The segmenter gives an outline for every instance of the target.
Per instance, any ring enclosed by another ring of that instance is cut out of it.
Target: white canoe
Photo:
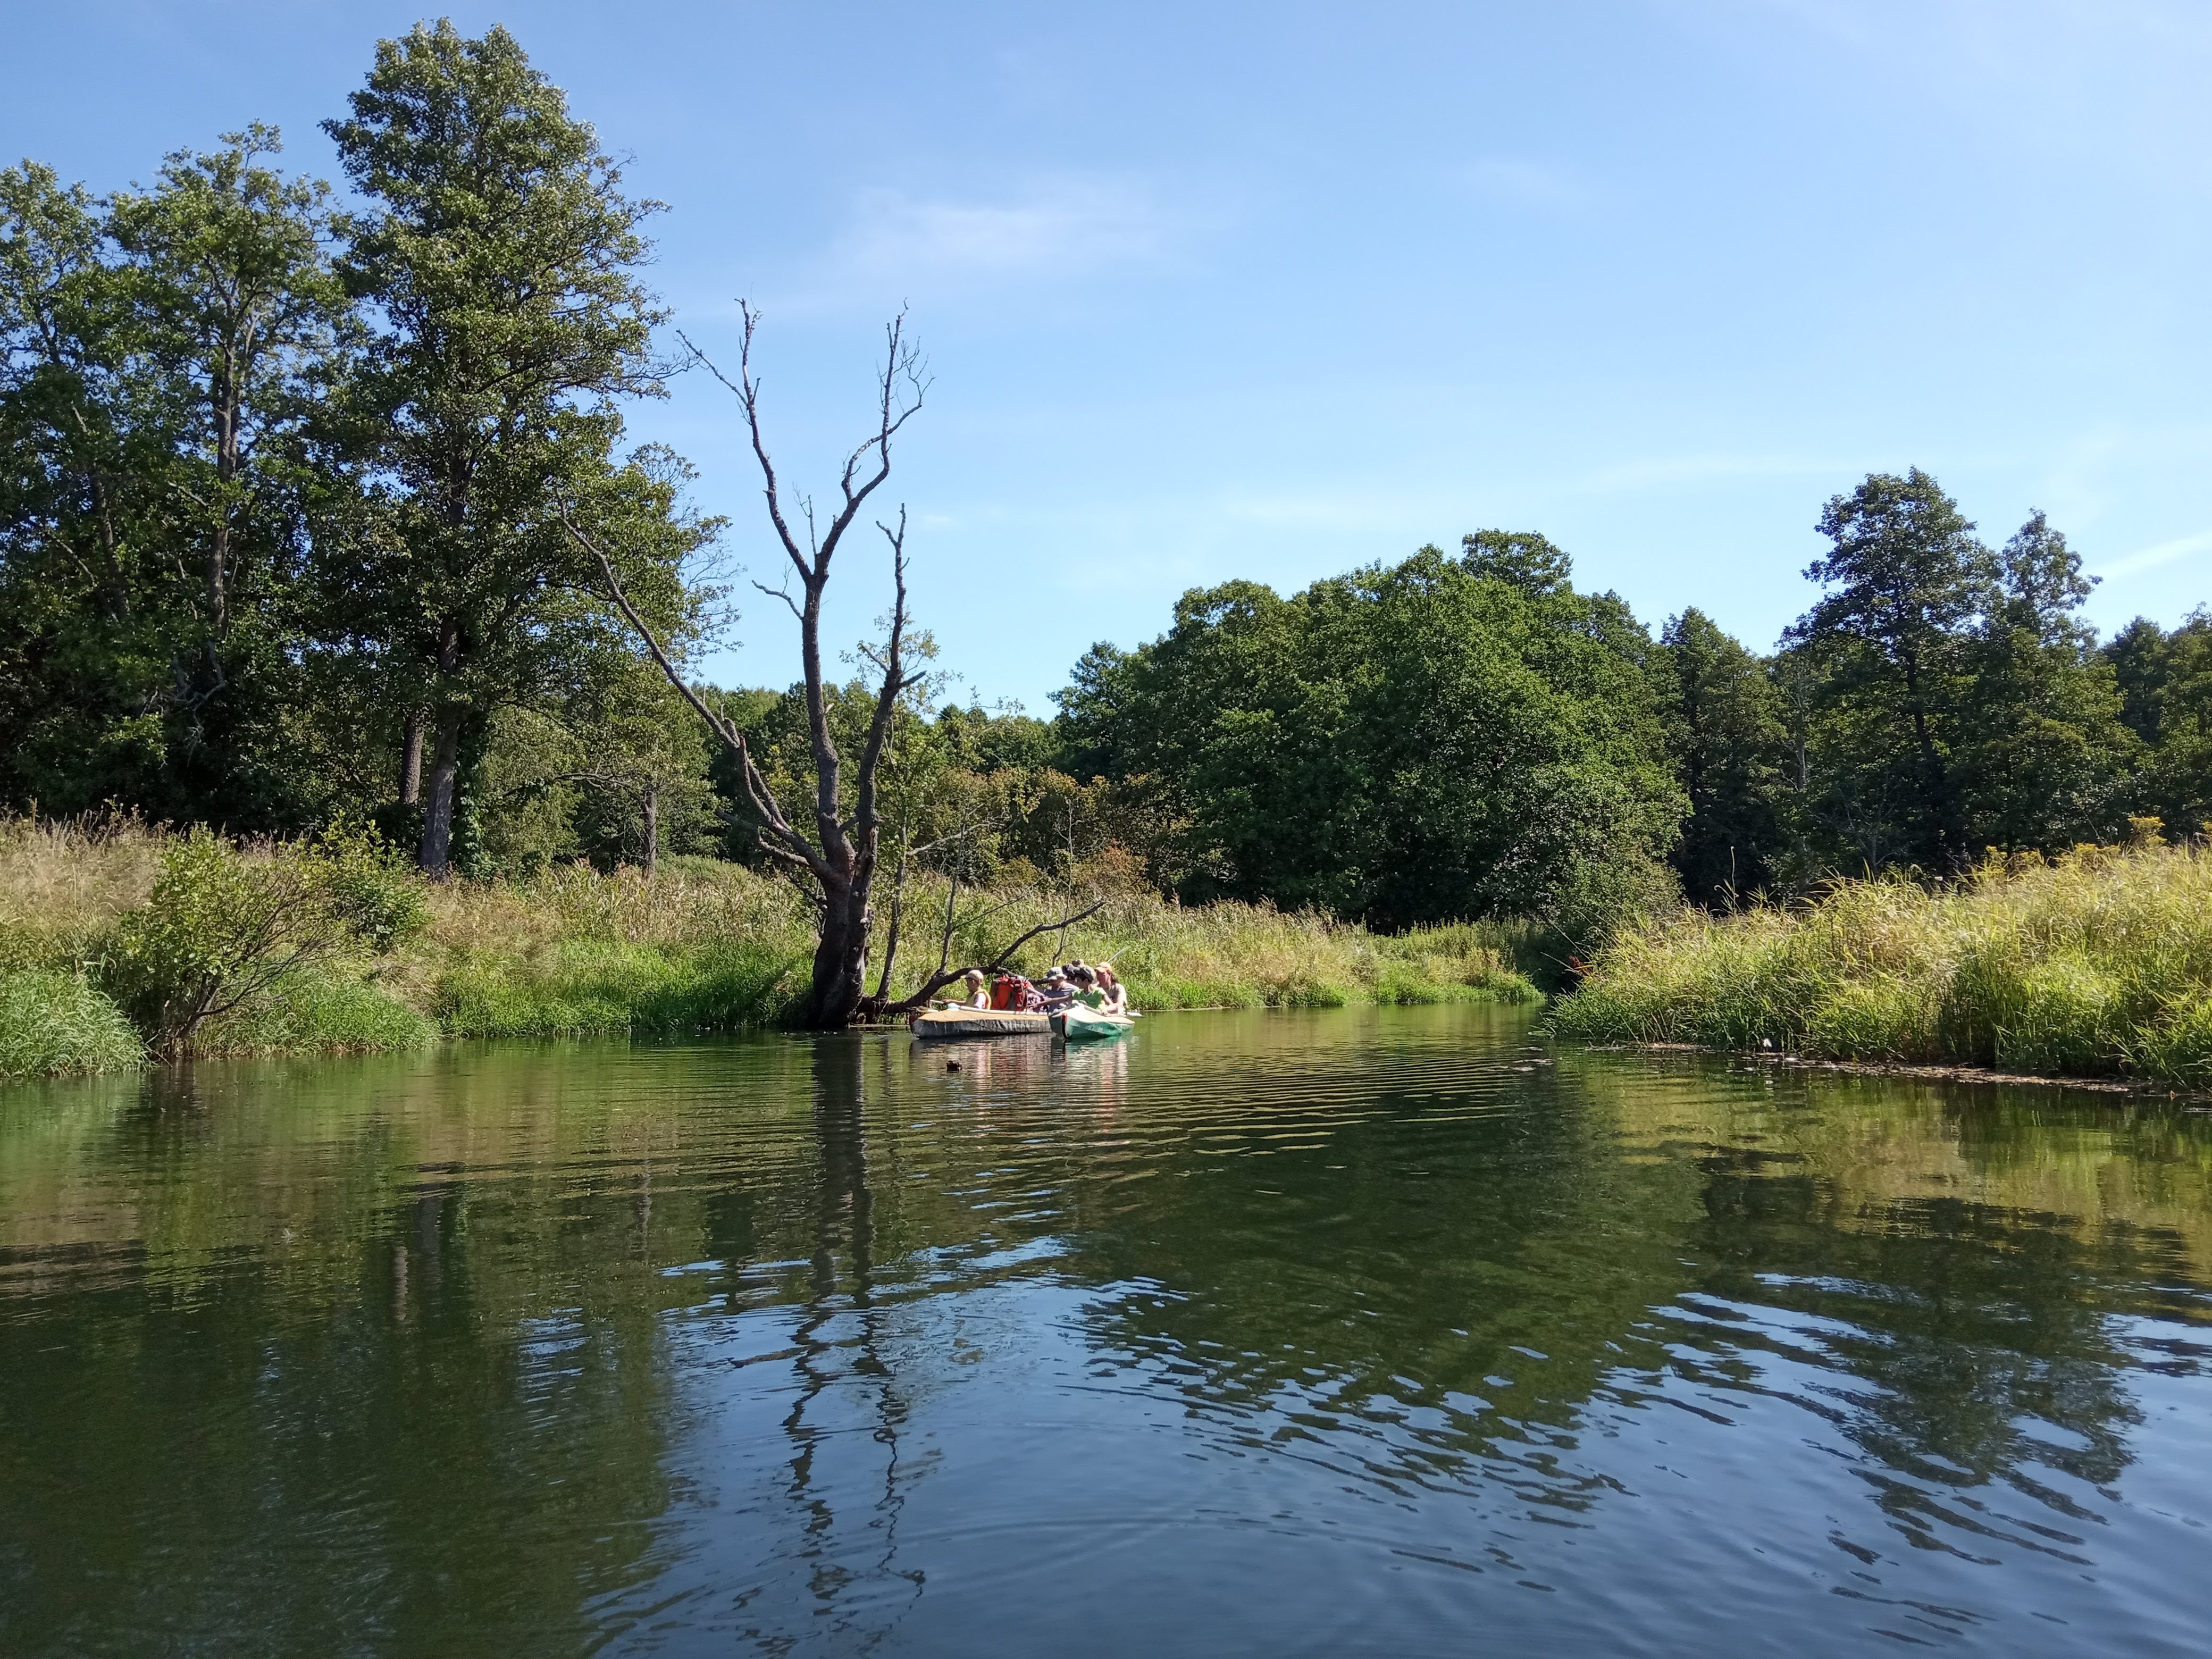
[[[1008,1036],[1045,1036],[1052,1032],[1051,1017],[1042,1012],[954,1008],[927,1012],[913,1016],[909,1026],[915,1038],[922,1040],[962,1039]]]

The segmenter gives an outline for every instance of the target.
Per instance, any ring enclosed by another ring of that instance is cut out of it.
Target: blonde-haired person
[[[1110,962],[1101,961],[1094,969],[1098,990],[1103,995],[1102,1007],[1109,1012],[1127,1012],[1127,995],[1126,988],[1119,979]]]

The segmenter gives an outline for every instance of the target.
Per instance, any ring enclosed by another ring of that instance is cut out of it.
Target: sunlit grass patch
[[[1991,860],[1966,884],[1934,891],[1898,878],[1841,883],[1809,904],[1719,917],[1689,912],[1626,934],[1601,953],[1582,988],[1551,1016],[1555,1034],[1583,1041],[1681,1042],[1727,1049],[1771,1047],[1827,1058],[1962,1064],[2058,1075],[2136,1074],[2202,1084],[2212,1076],[2212,860],[2191,849],[2150,845],[2124,849],[2084,848],[2051,862]]]
[[[439,977],[434,1012],[441,1028],[456,1036],[511,1036],[724,1030],[781,1022],[788,1018],[805,988],[807,959],[785,950],[739,940],[685,946],[587,939],[563,941],[521,958],[484,951],[456,962]]]
[[[141,1063],[144,1048],[130,1022],[116,1003],[74,972],[29,969],[0,972],[0,1077],[15,1079],[127,1069]]]
[[[145,1041],[164,1041],[177,1056],[407,1048],[443,1036],[511,1036],[718,1030],[792,1023],[804,1004],[813,944],[811,907],[788,880],[715,860],[668,858],[655,874],[559,865],[523,879],[425,881],[395,855],[343,852],[406,917],[406,926],[368,929],[179,1032],[172,1018],[187,982],[218,960],[234,975],[252,969],[234,948],[248,899],[270,899],[286,874],[323,855],[310,848],[173,834],[134,821],[55,825],[0,819],[0,972],[62,975],[109,1013],[100,1065],[136,1063]],[[1009,964],[1035,975],[1055,960],[1113,961],[1139,1008],[1331,1007],[1353,1004],[1536,1000],[1536,989],[1515,963],[1529,945],[1524,929],[1462,922],[1383,936],[1325,915],[1234,902],[1188,908],[1151,891],[1045,885],[976,890],[925,873],[905,893],[890,998],[911,995],[939,966],[990,962],[1029,929],[1075,917],[1028,940]],[[23,1003],[23,1042],[71,1052],[64,1001]],[[870,990],[878,988],[894,895],[879,886]],[[115,1025],[117,1002],[137,1011],[143,1030]]]

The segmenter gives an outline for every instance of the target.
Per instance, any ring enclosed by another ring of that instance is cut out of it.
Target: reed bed
[[[1692,911],[1621,936],[1598,955],[1579,991],[1556,1006],[1550,1024],[1559,1036],[1589,1042],[1680,1042],[1720,1049],[1770,1049],[1828,1059],[1966,1066],[2059,1076],[2127,1076],[2198,1087],[2212,1085],[2212,859],[2197,849],[2149,843],[2125,848],[2083,848],[2053,860],[1993,859],[1967,881],[1934,890],[1899,878],[1836,883],[1808,903],[1717,916]]]
[[[395,872],[419,900],[419,927],[378,949],[340,952],[198,1029],[185,1051],[202,1055],[403,1048],[448,1037],[700,1031],[790,1023],[805,995],[813,945],[811,906],[787,881],[713,860],[667,859],[654,875],[562,864],[518,880],[431,882]],[[1513,965],[1516,936],[1500,927],[1459,923],[1388,938],[1321,915],[1232,903],[1188,909],[1150,892],[1085,887],[972,890],[924,876],[897,901],[901,940],[889,994],[911,995],[939,966],[993,961],[1024,933],[1092,905],[1091,914],[1034,936],[1008,963],[1034,975],[1055,960],[1113,961],[1139,1007],[1328,1006],[1352,1003],[1537,999],[1534,987]],[[179,843],[168,831],[130,818],[57,823],[0,817],[0,1076],[94,1070],[140,1063],[146,1045],[125,1014],[128,921],[160,904],[165,860]],[[230,849],[243,862],[282,860],[285,848],[252,844]],[[878,902],[881,953],[895,898],[886,883]]]

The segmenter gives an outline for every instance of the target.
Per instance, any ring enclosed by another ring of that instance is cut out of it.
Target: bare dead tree
[[[758,379],[750,359],[760,313],[744,302],[738,374],[733,380],[684,336],[690,356],[736,397],[744,416],[772,527],[799,588],[754,585],[789,608],[798,625],[816,786],[811,836],[793,824],[754,762],[742,732],[699,697],[626,593],[610,552],[563,507],[561,518],[570,536],[596,560],[611,597],[669,680],[701,716],[713,736],[735,756],[763,851],[811,878],[816,889],[819,932],[805,1020],[811,1030],[842,1030],[860,1013],[898,1012],[915,1002],[867,1007],[865,978],[881,828],[877,780],[899,702],[921,678],[908,664],[906,513],[902,506],[896,527],[876,521],[891,550],[894,598],[887,640],[866,651],[880,679],[853,781],[853,812],[845,814],[843,763],[832,730],[819,635],[823,602],[836,553],[866,503],[890,476],[892,441],[922,405],[928,386],[902,312],[886,326],[886,348],[878,380],[873,432],[847,457],[839,477],[837,506],[823,526],[810,496],[797,501],[798,534],[763,432]]]

